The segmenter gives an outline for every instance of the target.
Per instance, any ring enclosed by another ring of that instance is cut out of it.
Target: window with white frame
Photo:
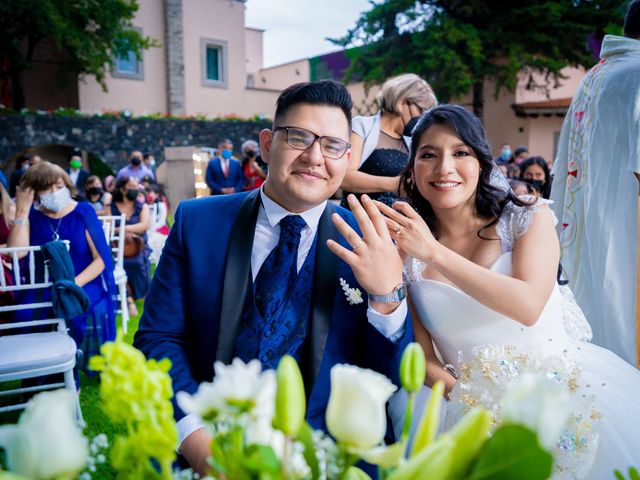
[[[219,40],[207,39],[201,39],[201,51],[202,85],[212,87],[227,87],[227,42]]]
[[[115,77],[133,79],[144,80],[144,71],[142,58],[143,52],[141,52],[141,57],[139,60],[135,54],[131,49],[125,53],[120,55],[116,55],[112,71],[112,75]],[[135,29],[138,30],[142,33],[140,29]]]

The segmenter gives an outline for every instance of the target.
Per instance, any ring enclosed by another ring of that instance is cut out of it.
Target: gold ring
[[[398,235],[400,234],[402,230],[402,226],[398,224],[396,224],[394,228],[394,233]]]

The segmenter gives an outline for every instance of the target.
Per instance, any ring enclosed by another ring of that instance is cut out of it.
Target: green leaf
[[[439,381],[434,384],[427,404],[424,410],[423,415],[415,436],[412,449],[411,456],[413,456],[431,443],[435,437],[437,433],[439,425],[440,411],[444,390],[444,381]]]
[[[525,427],[518,425],[503,425],[496,430],[494,434],[486,443],[481,451],[475,464],[467,480],[508,480],[516,478],[520,480],[543,480],[549,477],[552,470],[553,456],[539,445],[536,434]]]
[[[256,473],[265,472],[277,473],[280,468],[280,462],[271,447],[263,445],[250,445],[245,451],[245,455],[242,461],[242,466],[248,470]]]
[[[348,468],[342,479],[343,480],[371,480],[371,477],[366,473],[360,469],[353,466]]]
[[[320,478],[320,472],[312,435],[312,430],[309,424],[305,422],[295,438],[295,440],[301,443],[304,447],[304,458],[311,471],[313,480]]]

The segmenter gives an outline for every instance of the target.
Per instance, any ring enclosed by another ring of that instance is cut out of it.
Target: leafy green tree
[[[352,62],[346,74],[346,80],[360,79],[369,84],[378,83],[393,75],[409,72],[416,73],[430,82],[440,101],[449,101],[472,91],[474,113],[482,118],[484,99],[483,81],[489,79],[496,80],[496,97],[501,88],[515,89],[518,72],[522,70],[545,72],[547,82],[559,82],[562,78],[560,70],[567,65],[591,67],[596,61],[587,46],[588,38],[601,38],[605,33],[620,33],[624,11],[625,0],[518,0],[504,1],[482,0],[383,0],[377,2],[371,1],[371,10],[363,13],[354,27],[342,38],[332,41],[343,46],[361,46],[346,50]],[[548,83],[539,87],[548,89]]]
[[[1,0],[0,5],[0,81],[11,82],[13,107],[18,109],[24,107],[24,94],[20,75],[32,65],[35,52],[44,45],[51,45],[55,47],[59,64],[63,71],[79,74],[92,74],[106,91],[105,73],[113,63],[114,55],[123,55],[132,50],[139,58],[143,49],[158,45],[157,41],[143,35],[132,27],[131,22],[138,8],[137,0]]]

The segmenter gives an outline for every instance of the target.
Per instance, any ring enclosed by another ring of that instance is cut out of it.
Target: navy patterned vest
[[[240,330],[235,340],[234,357],[238,357],[245,362],[255,359],[260,360],[264,369],[276,369],[280,359],[286,354],[293,356],[301,366],[304,356],[305,342],[309,329],[312,306],[313,281],[317,241],[317,234],[310,250],[291,290],[281,308],[275,312],[271,319],[264,320],[255,305],[254,294],[254,287],[248,288],[244,303]]]

